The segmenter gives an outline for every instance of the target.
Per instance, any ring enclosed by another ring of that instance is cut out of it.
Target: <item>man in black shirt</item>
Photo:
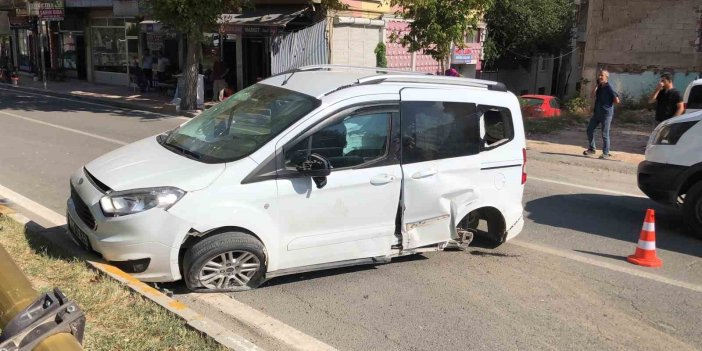
[[[650,103],[656,103],[656,114],[655,118],[658,123],[662,122],[675,116],[681,115],[684,111],[684,105],[682,97],[679,91],[674,88],[671,75],[667,73],[661,75],[660,81],[650,99]]]

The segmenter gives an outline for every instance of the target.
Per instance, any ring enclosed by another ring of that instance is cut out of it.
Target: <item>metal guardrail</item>
[[[71,351],[83,350],[81,344],[85,322],[85,318],[81,310],[75,303],[70,301],[57,289],[50,293],[40,294],[32,288],[31,284],[14,262],[7,251],[0,244],[0,328],[2,332],[0,336],[0,351],[27,351],[31,350],[42,351],[60,350]]]

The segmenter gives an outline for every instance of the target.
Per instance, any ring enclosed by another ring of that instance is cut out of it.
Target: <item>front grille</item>
[[[74,204],[76,212],[81,220],[90,228],[94,230],[96,225],[95,224],[95,220],[89,208],[81,198],[71,183],[71,198]]]

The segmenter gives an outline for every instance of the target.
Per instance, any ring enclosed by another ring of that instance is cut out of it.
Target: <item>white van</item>
[[[697,111],[702,110],[702,79],[698,79],[691,82],[686,89],[683,96],[683,100],[686,108],[686,113],[696,112]]]
[[[638,187],[652,200],[680,208],[683,212],[685,221],[692,232],[702,237],[702,121],[702,111],[697,111],[672,118],[663,122],[655,129],[650,138],[646,150],[646,159],[638,166]]]
[[[130,144],[90,162],[72,176],[67,211],[69,228],[78,243],[101,254],[106,260],[145,281],[174,281],[182,278],[191,290],[237,291],[256,287],[266,279],[286,274],[353,265],[386,263],[395,257],[455,246],[467,246],[479,222],[484,234],[501,243],[514,237],[523,229],[522,197],[525,181],[525,138],[518,99],[501,84],[486,81],[324,65],[305,67],[263,81],[241,91],[174,130]]]

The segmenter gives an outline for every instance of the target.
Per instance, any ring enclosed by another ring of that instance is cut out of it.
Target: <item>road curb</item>
[[[175,116],[194,117],[199,113],[196,111],[180,111],[180,113],[176,112],[175,106],[163,104],[172,108],[150,106],[131,103],[113,99],[108,99],[90,96],[81,95],[70,93],[57,92],[55,91],[29,87],[8,85],[1,85],[1,87],[7,90],[16,89],[16,90],[62,98],[69,98],[80,99],[85,101],[124,109],[150,112],[170,116]]]
[[[208,336],[229,349],[240,351],[263,351],[262,349],[244,338],[224,328],[207,317],[200,314],[181,302],[173,299],[116,267],[102,262],[86,260],[89,265],[99,272],[108,276],[125,285],[141,296],[154,302],[185,321],[188,326]],[[22,225],[28,230],[36,234],[45,228],[21,214],[5,206],[0,205],[0,215],[4,215]],[[76,256],[80,254],[77,250],[64,246],[60,246],[71,254]],[[65,229],[65,224],[60,226]]]

